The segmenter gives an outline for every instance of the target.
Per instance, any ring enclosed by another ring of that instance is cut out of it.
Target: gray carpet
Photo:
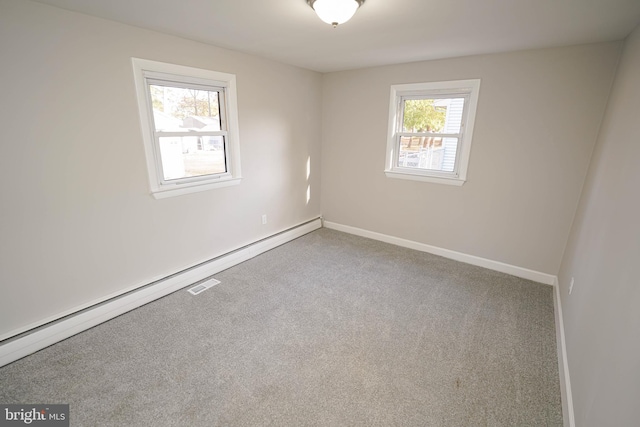
[[[0,403],[70,403],[72,426],[562,426],[562,420],[551,287],[427,254],[326,229],[321,229],[214,276],[223,283],[195,297],[183,290],[149,304],[0,369]]]

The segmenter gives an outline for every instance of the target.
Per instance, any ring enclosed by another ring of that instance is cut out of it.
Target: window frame
[[[150,191],[155,199],[186,194],[239,184],[241,179],[236,83],[236,75],[226,73],[136,58],[132,59],[142,135],[145,151]],[[221,124],[220,131],[166,132],[156,131],[150,90],[150,86],[159,84],[170,87],[178,87],[214,91],[218,91],[218,101]],[[199,176],[165,180],[159,142],[162,136],[222,136],[224,140],[224,151],[226,172]]]
[[[472,139],[480,87],[480,79],[403,84],[392,85],[390,93],[389,120],[385,169],[386,177],[461,186],[466,182],[468,165],[471,151]],[[412,133],[403,131],[404,105],[404,100],[411,99],[437,99],[439,98],[465,98],[461,123],[460,132],[456,134],[425,132]],[[454,167],[452,172],[398,166],[401,141],[402,136],[448,137],[458,138],[458,142]]]

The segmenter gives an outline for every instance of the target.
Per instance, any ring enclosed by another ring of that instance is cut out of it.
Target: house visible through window
[[[471,138],[479,88],[479,80],[460,81],[396,85],[392,86],[391,95],[386,173],[388,177],[420,180],[458,185],[462,185],[465,180],[471,145]]]
[[[237,110],[235,106],[235,76],[212,71],[142,60],[133,59],[139,101],[140,113],[152,194],[157,197],[181,194],[239,183],[240,171],[237,128]]]

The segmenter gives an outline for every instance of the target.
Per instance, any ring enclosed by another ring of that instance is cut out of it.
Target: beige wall
[[[620,43],[600,44],[423,62],[325,74],[324,79],[322,169],[322,210],[327,220],[555,275],[558,269],[608,95],[620,49]],[[385,178],[384,171],[390,84],[466,79],[482,79],[467,181],[462,187]]]
[[[627,39],[576,217],[559,276],[576,423],[579,427],[620,426],[638,425],[640,418],[640,273],[640,27]],[[572,294],[567,295],[571,277],[576,278]]]
[[[320,74],[170,36],[94,18],[27,1],[0,0],[0,181],[0,240],[0,337],[7,333],[122,290],[174,272],[320,215],[319,180],[322,81]],[[231,73],[237,76],[242,171],[244,178],[241,185],[161,200],[150,197],[130,57],[136,57]],[[311,158],[311,180],[306,179],[307,158]],[[261,214],[268,214],[268,225],[261,225]],[[307,205],[306,192],[310,183],[312,198]]]

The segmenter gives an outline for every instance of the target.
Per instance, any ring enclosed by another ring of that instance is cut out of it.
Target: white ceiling
[[[325,72],[412,61],[624,39],[640,22],[640,0],[366,0],[352,20],[335,29],[319,20],[305,0],[35,0],[51,5],[264,57],[318,71]]]

